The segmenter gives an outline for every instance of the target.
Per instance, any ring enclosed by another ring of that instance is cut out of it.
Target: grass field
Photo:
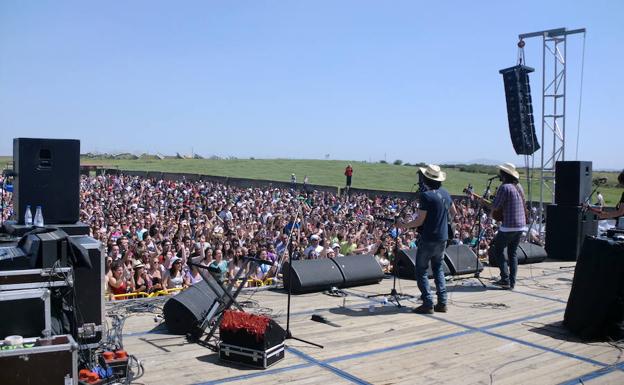
[[[211,160],[205,159],[124,160],[110,159],[85,159],[81,163],[102,165],[123,170],[157,171],[191,173],[207,175],[236,177],[278,181],[290,181],[290,174],[295,172],[298,182],[302,182],[305,175],[309,176],[309,183],[314,184],[340,187],[344,186],[345,178],[343,174],[347,161],[325,160],[258,159]],[[417,167],[410,166],[375,163],[351,162],[354,168],[353,187],[360,188],[393,191],[411,191],[415,188]],[[443,184],[453,194],[462,194],[463,189],[470,183],[474,186],[476,192],[483,191],[491,174],[466,172],[447,167],[447,181]],[[608,205],[614,205],[620,198],[621,190],[612,185],[617,179],[617,173],[595,172],[594,178],[606,176],[609,180],[610,187],[600,188]],[[539,200],[539,185],[533,182],[533,200]],[[0,161],[3,166],[12,159],[8,157],[0,157]],[[526,181],[522,182],[526,189]],[[493,187],[498,186],[495,181]]]

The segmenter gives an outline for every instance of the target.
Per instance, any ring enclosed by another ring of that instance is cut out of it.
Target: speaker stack
[[[0,268],[18,276],[34,269],[50,268],[59,264],[61,268],[71,268],[73,273],[71,295],[67,295],[65,286],[43,286],[51,288],[51,312],[53,331],[65,330],[69,322],[74,337],[83,348],[97,346],[102,339],[104,330],[104,253],[102,243],[88,236],[90,227],[79,222],[80,156],[80,140],[63,139],[14,138],[13,143],[13,165],[15,174],[13,198],[14,220],[4,222],[3,231],[13,236],[22,238],[17,245],[2,248],[3,253],[17,257],[10,260],[0,260]],[[34,215],[36,206],[42,206],[45,228],[39,229],[24,225],[24,213],[29,204]]]
[[[583,209],[582,204],[590,198],[592,183],[592,161],[558,161],[555,167],[555,204],[547,206],[546,215],[547,222],[546,227],[546,250],[549,258],[573,261],[578,259],[585,236],[597,236],[598,222],[595,215],[589,211]]]

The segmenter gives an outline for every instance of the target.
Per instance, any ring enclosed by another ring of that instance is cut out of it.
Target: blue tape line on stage
[[[225,383],[234,381],[238,381],[275,374],[295,370],[316,366],[310,362],[305,364],[299,364],[287,367],[266,370],[259,372],[243,375],[231,377],[210,381],[193,384],[196,385],[212,385]]]
[[[322,367],[328,370],[344,379],[360,385],[373,385],[366,381],[352,375],[342,370],[330,365],[326,362],[320,361],[294,348],[288,347],[289,351],[309,362]]]
[[[489,330],[495,327],[499,327],[519,322],[523,322],[531,319],[538,318],[559,312],[564,310],[558,310],[542,314],[538,317],[524,317],[523,319],[519,319],[514,322],[509,321],[489,326],[481,327],[475,327],[444,319],[444,318],[428,315],[428,317],[456,326],[458,326],[483,333],[495,337],[508,340],[514,342],[538,349],[565,356],[598,366],[608,366],[608,364],[604,363],[585,357],[552,348],[521,340],[516,338],[493,332]]]
[[[482,328],[488,330],[501,327],[523,322],[538,318],[540,318],[552,315],[559,313],[564,312],[564,309],[556,309],[551,311],[550,311],[531,316],[527,316],[513,320],[505,321],[495,324],[489,325]]]
[[[620,363],[620,364],[608,367],[602,368],[592,372],[576,377],[573,379],[563,382],[557,385],[573,385],[582,384],[608,374],[612,373],[617,370],[624,371],[624,363]]]
[[[464,331],[452,333],[414,342],[383,348],[373,350],[365,352],[360,353],[356,353],[338,357],[332,358],[324,361],[328,363],[332,363],[371,356],[377,354],[414,347],[417,346],[440,341],[465,335],[475,333],[477,332],[474,330],[464,330]]]
[[[129,337],[138,337],[151,334],[157,334],[162,331],[164,335],[169,335],[165,327],[157,327],[157,328],[147,331],[128,333],[123,335],[124,338]],[[330,308],[323,308],[294,312],[291,313],[291,317],[296,316],[312,314],[319,312],[327,311],[336,307],[332,307]],[[363,303],[354,305],[354,307],[365,307],[369,305]],[[275,317],[278,318],[280,317]]]
[[[479,331],[478,328],[471,327],[457,323],[457,326],[464,328],[465,330],[423,340],[389,347],[371,350],[366,352],[351,354],[333,358],[323,361],[318,361],[329,364],[353,359],[366,357],[387,352],[409,348],[453,338],[475,333]],[[211,382],[196,384],[194,385],[217,384],[242,380],[271,374],[300,369],[315,365],[309,364],[302,365],[297,365],[289,367],[277,369],[279,372],[273,370],[269,370],[258,373],[247,375],[237,376],[225,378]],[[529,320],[539,318],[563,311],[564,310],[556,310],[525,317],[509,321],[510,324]],[[484,327],[485,329],[490,328],[504,326],[503,323],[496,324]]]
[[[514,293],[520,294],[537,298],[548,300],[565,304],[568,302],[560,299],[544,296],[537,294],[524,292],[518,291],[514,291]]]

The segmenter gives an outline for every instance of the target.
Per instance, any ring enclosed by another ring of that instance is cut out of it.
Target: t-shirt
[[[227,272],[228,268],[228,263],[224,260],[218,263],[216,262],[218,261],[214,260],[209,264],[208,268],[209,272],[213,275],[214,278],[221,282],[225,282],[225,276]]]
[[[344,241],[340,243],[340,253],[344,255],[349,255],[353,253],[356,249],[358,245],[354,243],[350,243],[349,241]]]
[[[323,251],[323,247],[319,245],[316,246],[310,245],[304,250],[304,255],[309,259],[315,259],[319,257],[321,252]]]
[[[433,241],[444,241],[448,240],[448,210],[453,200],[446,189],[441,188],[434,190],[430,190],[421,194],[420,199],[420,209],[427,212],[421,231],[421,240],[426,242]]]

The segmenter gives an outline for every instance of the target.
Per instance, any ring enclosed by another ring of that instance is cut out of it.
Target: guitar
[[[467,188],[462,191],[465,193],[470,197],[475,197],[486,205],[488,209],[491,209],[492,203],[491,201],[477,194],[470,190],[470,189]],[[503,212],[502,207],[497,209],[491,210],[491,214],[492,218],[498,222],[503,220]]]
[[[482,202],[489,208],[491,209],[491,213],[491,217],[498,222],[502,222],[504,217],[503,214],[503,207],[492,209],[491,208],[493,202],[467,189],[464,189],[464,192],[470,196],[474,196]],[[527,208],[524,196],[520,190],[519,190],[522,200],[522,204],[524,208],[525,214],[525,221],[529,224],[529,211]]]

